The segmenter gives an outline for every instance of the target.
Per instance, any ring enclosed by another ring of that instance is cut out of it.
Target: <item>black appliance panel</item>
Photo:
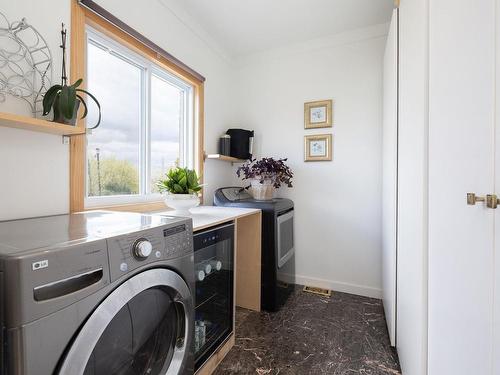
[[[195,314],[195,336],[194,340],[195,362],[195,369],[199,368],[231,334],[233,330],[233,296],[234,262],[233,258],[234,246],[234,224],[220,226],[194,235],[194,258],[196,279]]]

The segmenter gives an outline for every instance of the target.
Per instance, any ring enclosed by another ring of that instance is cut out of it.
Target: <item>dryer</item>
[[[262,210],[261,269],[261,308],[270,311],[277,311],[287,300],[294,289],[295,279],[295,257],[294,234],[294,204],[292,200],[283,198],[277,198],[269,200],[256,200],[242,187],[228,187],[215,190],[214,197],[214,206],[254,208]]]
[[[11,375],[133,375],[193,374],[193,353],[192,348],[194,279],[192,225],[191,219],[140,214],[94,211],[82,213],[0,222],[0,313],[2,349],[0,364],[1,373]]]

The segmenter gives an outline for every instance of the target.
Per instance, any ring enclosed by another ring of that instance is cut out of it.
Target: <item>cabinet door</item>
[[[397,250],[397,193],[398,139],[398,38],[398,11],[394,10],[386,45],[384,60],[383,90],[384,94],[383,123],[383,302],[391,345],[395,346],[396,330],[396,272]]]
[[[493,267],[494,276],[493,299],[494,299],[493,312],[493,375],[500,375],[500,206],[495,211],[495,242],[493,258],[495,262],[489,267]],[[495,39],[495,73],[496,81],[494,82],[495,96],[495,164],[495,194],[500,197],[500,36],[500,0],[496,0]]]
[[[429,2],[430,27],[429,36],[429,162],[428,218],[428,375],[466,375],[475,374],[488,375],[493,373],[493,322],[494,290],[495,259],[494,252],[494,217],[497,213],[480,202],[474,206],[466,204],[466,193],[473,192],[481,196],[494,192],[495,150],[495,12],[495,0],[472,1],[468,0],[441,0]]]

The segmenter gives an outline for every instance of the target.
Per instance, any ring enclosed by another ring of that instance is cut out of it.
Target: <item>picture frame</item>
[[[304,105],[304,129],[328,128],[333,126],[333,100],[324,100],[320,101],[306,102]]]
[[[332,161],[333,148],[332,146],[333,138],[332,134],[319,134],[317,135],[309,135],[304,137],[304,161],[308,162],[315,161]]]

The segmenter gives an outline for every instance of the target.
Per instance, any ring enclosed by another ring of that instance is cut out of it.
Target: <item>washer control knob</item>
[[[140,259],[144,259],[148,257],[152,252],[152,245],[148,240],[142,239],[137,241],[134,245],[134,249],[133,250],[135,256]]]

